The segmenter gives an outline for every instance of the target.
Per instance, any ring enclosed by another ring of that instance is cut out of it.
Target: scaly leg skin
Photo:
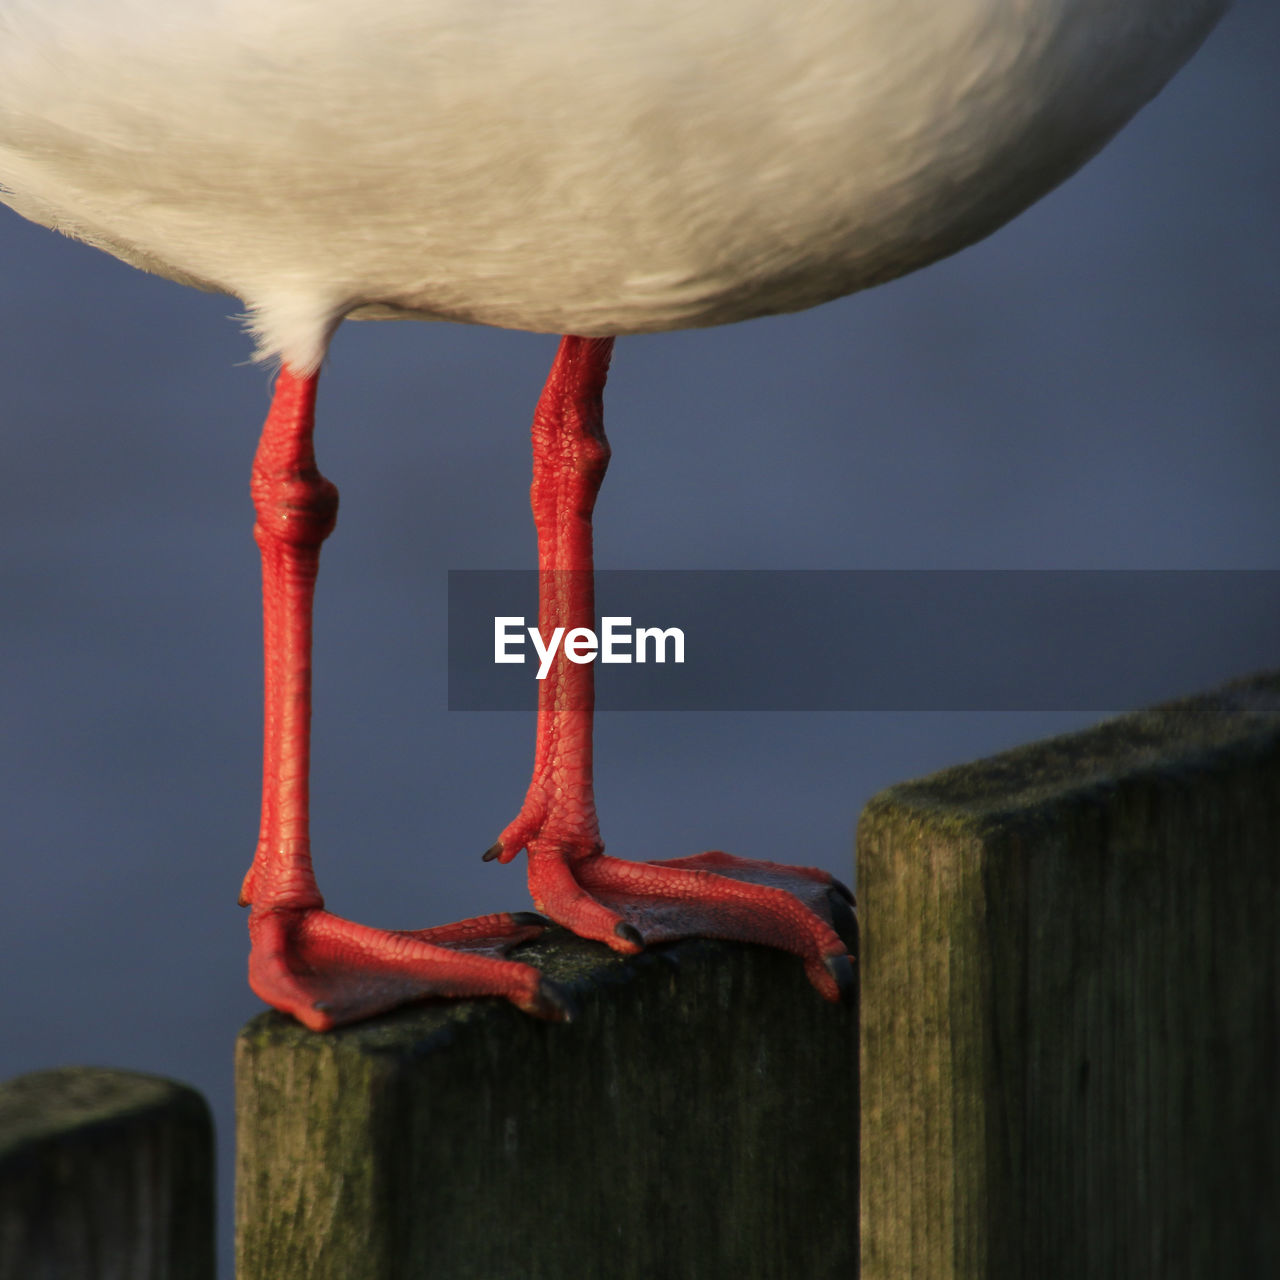
[[[503,996],[531,1014],[550,1019],[566,1018],[570,1009],[564,995],[530,966],[502,958],[512,947],[541,933],[546,922],[532,913],[498,914],[419,931],[383,931],[353,923],[326,912],[312,870],[309,835],[309,774],[312,608],[320,545],[336,523],[337,490],[317,472],[312,442],[317,374],[299,378],[286,367],[281,371],[254,463],[252,488],[263,567],[265,674],[264,782],[259,844],[241,891],[241,905],[251,905],[249,985],[265,1001],[316,1031],[359,1020],[424,996]]]
[[[595,810],[592,767],[593,665],[569,663],[561,647],[540,689],[533,777],[521,811],[484,856],[506,862],[528,849],[530,890],[538,910],[582,936],[598,940],[623,953],[636,953],[649,943],[701,936],[762,943],[801,955],[810,981],[824,997],[834,1001],[852,996],[855,983],[851,959],[834,926],[846,929],[853,924],[853,897],[845,887],[822,870],[737,858],[719,851],[674,860],[636,863],[604,856]],[[534,417],[532,503],[539,545],[539,630],[548,638],[555,628],[595,627],[591,516],[610,455],[602,424],[602,396],[613,340],[566,337],[562,342]]]

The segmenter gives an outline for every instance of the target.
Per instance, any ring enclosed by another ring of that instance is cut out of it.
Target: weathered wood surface
[[[214,1273],[214,1163],[212,1122],[206,1102],[190,1087],[157,1077],[101,1068],[73,1067],[27,1074],[0,1085],[0,1280],[212,1280]]]
[[[869,804],[858,831],[858,887],[862,925],[862,1279],[1077,1280],[1280,1276],[1280,675],[1269,675],[887,790]]]
[[[857,1260],[857,1010],[827,1004],[809,987],[795,958],[751,946],[698,942],[654,949],[630,960],[557,930],[521,953],[571,989],[582,1010],[572,1025],[539,1023],[497,1000],[419,1006],[355,1027],[316,1036],[274,1012],[249,1022],[237,1045],[238,1135],[238,1280],[708,1280],[849,1280]]]

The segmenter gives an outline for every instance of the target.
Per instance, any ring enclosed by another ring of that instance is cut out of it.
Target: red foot
[[[833,923],[852,923],[852,896],[823,871],[735,858],[719,852],[665,862],[633,863],[603,856],[593,795],[592,730],[594,691],[592,665],[567,662],[562,649],[539,687],[537,739],[533,775],[522,809],[484,858],[509,862],[525,847],[529,852],[529,884],[536,906],[560,924],[622,952],[635,953],[647,943],[699,936],[763,943],[801,955],[812,984],[830,1001],[853,993],[853,963]],[[591,515],[609,457],[601,404],[612,340],[564,338],[535,413],[532,431],[534,466],[531,500],[539,547],[539,630],[547,637],[557,628],[593,627],[595,620]]]
[[[719,851],[668,861],[634,863],[591,852],[583,857],[540,846],[536,839],[529,848],[531,894],[538,909],[579,935],[599,940],[619,951],[632,954],[648,944],[696,936],[754,942],[785,950],[802,957],[810,983],[829,1001],[851,998],[855,985],[852,961],[835,927],[853,924],[853,897],[845,887],[822,870],[737,858]]]
[[[249,984],[260,998],[318,1032],[353,1022],[423,997],[503,996],[528,1013],[551,1020],[568,1020],[570,1007],[562,992],[529,965],[501,958],[515,945],[539,935],[546,925],[531,913],[495,914],[419,931],[382,931],[353,923],[318,908],[253,909],[248,920],[252,946],[249,963]]]

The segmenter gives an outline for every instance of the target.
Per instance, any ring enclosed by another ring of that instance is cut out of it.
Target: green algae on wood
[[[759,1280],[792,1275],[835,1280],[853,1275],[857,1256],[857,1010],[827,1004],[809,987],[797,958],[753,946],[697,941],[624,957],[556,930],[520,953],[570,989],[582,1010],[572,1025],[541,1023],[496,1000],[421,1005],[319,1036],[272,1012],[247,1024],[237,1045],[239,1280],[470,1280],[651,1280]]]
[[[1280,1110],[1272,1104],[1280,1072],[1280,678],[1272,673],[889,789],[870,802],[858,829],[858,886],[862,924],[863,1280],[977,1277],[992,1280],[1280,1275]]]

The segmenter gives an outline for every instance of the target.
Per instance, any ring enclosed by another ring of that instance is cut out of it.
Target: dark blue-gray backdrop
[[[1243,0],[1173,85],[1081,174],[992,239],[914,277],[807,313],[723,329],[621,341],[607,398],[614,459],[597,515],[599,564],[620,568],[1280,568],[1280,358],[1280,14],[1264,0]],[[1,1076],[62,1063],[103,1063],[175,1075],[206,1091],[221,1127],[224,1247],[229,1219],[232,1045],[238,1026],[261,1007],[244,984],[245,926],[234,898],[255,841],[260,680],[257,562],[245,482],[269,387],[229,314],[237,305],[145,275],[4,212],[0,217],[0,665],[3,862],[0,871]],[[331,906],[364,922],[408,927],[527,903],[522,866],[483,865],[478,857],[518,807],[532,760],[530,716],[445,711],[446,569],[532,566],[527,424],[555,339],[437,324],[350,324],[339,332],[321,390],[320,461],[343,491],[340,528],[325,550],[318,605],[315,824],[317,869]],[[884,784],[1093,720],[1089,714],[617,714],[598,725],[598,796],[612,853],[667,858],[711,847],[851,871],[852,828],[862,802]]]

